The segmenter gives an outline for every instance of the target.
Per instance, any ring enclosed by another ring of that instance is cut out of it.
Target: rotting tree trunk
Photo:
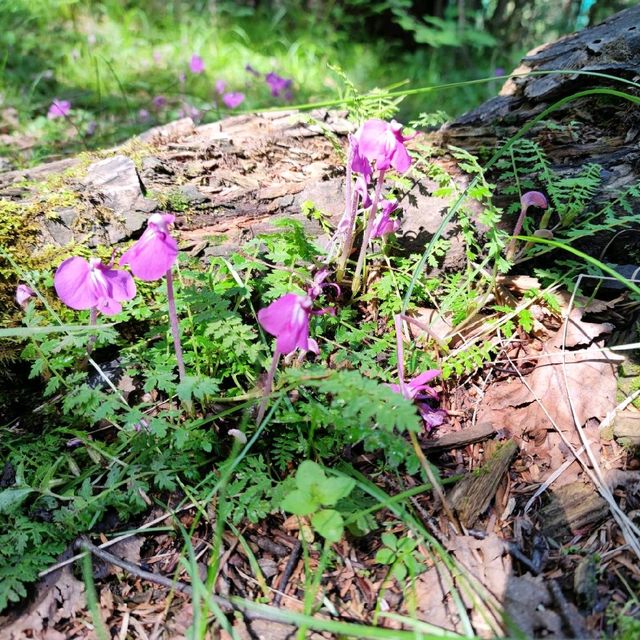
[[[623,81],[615,81],[601,76],[582,73],[565,73],[515,77],[507,81],[498,95],[444,127],[440,133],[440,145],[454,144],[475,152],[496,147],[557,101],[589,89],[604,87],[639,96],[640,90],[637,84],[640,79],[640,5],[620,12],[598,25],[537,48],[527,54],[513,74],[559,70],[611,75]],[[601,197],[608,197],[640,180],[640,107],[630,101],[600,95],[581,98],[566,104],[535,125],[527,136],[539,142],[553,164],[553,170],[570,177],[577,174],[586,163],[597,163],[603,168]]]
[[[60,248],[75,243],[112,245],[138,235],[150,213],[157,210],[176,212],[182,247],[198,255],[226,254],[241,246],[249,237],[273,229],[274,219],[284,217],[299,220],[312,235],[322,235],[320,223],[302,212],[304,203],[311,202],[335,224],[343,209],[344,158],[337,152],[330,138],[345,144],[350,125],[339,112],[318,111],[311,114],[284,112],[240,116],[196,127],[188,118],[154,129],[122,146],[90,158],[79,156],[31,169],[0,174],[0,216],[16,215],[18,230],[0,234],[0,244],[12,245],[17,257],[27,268],[49,266],[59,260]],[[607,196],[640,180],[640,108],[626,101],[594,97],[571,102],[549,116],[555,126],[539,122],[530,134],[540,142],[557,170],[572,176],[587,162],[602,164],[602,195]],[[638,94],[638,88],[587,75],[567,74],[513,79],[505,84],[500,95],[427,137],[443,153],[436,161],[463,187],[467,179],[445,152],[450,143],[475,151],[494,148],[556,100],[587,88],[606,85]],[[517,72],[564,69],[609,73],[628,80],[636,80],[640,66],[640,6],[622,12],[598,26],[541,47],[525,57]],[[410,251],[421,251],[440,223],[448,202],[432,196],[435,185],[426,180],[415,185],[403,202],[405,219],[400,240]],[[464,256],[452,226],[446,233],[453,242],[444,266],[455,267]],[[5,303],[16,282],[5,278],[0,296]]]

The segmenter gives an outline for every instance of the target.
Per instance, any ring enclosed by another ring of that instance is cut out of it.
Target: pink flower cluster
[[[136,287],[131,275],[124,270],[113,268],[113,264],[105,265],[96,257],[89,260],[76,256],[64,260],[58,268],[54,277],[54,286],[59,298],[68,306],[77,310],[95,309],[109,316],[119,313],[122,309],[122,302],[133,299],[136,293]],[[168,226],[174,222],[174,216],[169,214],[154,214],[149,219],[147,228],[141,237],[120,259],[120,265],[129,265],[134,275],[142,280],[156,280],[165,276],[174,264],[178,254],[177,242],[169,233]],[[23,297],[25,293],[17,292]]]

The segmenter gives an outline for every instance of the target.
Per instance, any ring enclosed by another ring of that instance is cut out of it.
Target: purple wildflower
[[[523,194],[520,199],[521,205],[521,210],[515,225],[512,238],[506,250],[506,256],[507,260],[511,260],[515,257],[516,249],[516,241],[515,236],[519,235],[522,229],[528,208],[534,206],[543,209],[548,209],[548,202],[545,196],[541,192],[535,191],[528,191]]]
[[[371,235],[372,238],[382,237],[398,230],[401,224],[398,219],[393,219],[389,216],[397,209],[398,205],[397,201],[393,200],[384,200],[373,223]]]
[[[147,228],[138,241],[121,256],[120,264],[129,264],[135,276],[143,280],[152,281],[165,277],[167,288],[167,298],[170,326],[172,334],[178,367],[180,382],[184,381],[186,374],[183,353],[180,340],[180,333],[174,293],[172,268],[177,258],[178,252],[177,242],[169,233],[168,226],[175,221],[175,216],[168,214],[153,214],[148,221]]]
[[[215,83],[215,89],[217,94],[222,95],[224,92],[226,87],[226,83],[223,79],[218,79]]]
[[[226,107],[230,109],[234,109],[240,105],[244,101],[245,97],[244,93],[238,92],[231,92],[225,93],[222,97],[222,101]]]
[[[403,384],[391,384],[390,388],[395,392],[414,402],[428,430],[429,429],[442,425],[447,417],[446,411],[431,407],[430,401],[438,401],[438,393],[428,385],[435,378],[441,374],[441,370],[430,370],[420,374],[407,383]]]
[[[371,163],[375,162],[377,171],[385,171],[391,167],[402,173],[408,170],[411,164],[411,159],[403,143],[412,138],[401,135],[402,125],[394,120],[390,123],[377,119],[371,119],[362,124],[354,136],[358,145],[358,153]]]
[[[505,74],[505,69],[502,67],[496,67],[494,71],[494,75],[497,77],[504,76]]]
[[[167,105],[167,100],[165,96],[161,95],[156,95],[152,100],[152,104],[155,109],[161,109]]]
[[[269,333],[277,338],[276,347],[277,351],[282,354],[289,354],[297,349],[319,353],[317,342],[309,337],[309,319],[312,311],[313,301],[309,295],[301,295],[293,293],[289,293],[277,299],[268,306],[258,312],[258,319],[263,328]]]
[[[205,68],[203,59],[197,54],[193,54],[190,60],[189,67],[190,72],[194,74],[200,74],[204,72]]]
[[[526,209],[532,206],[534,206],[545,210],[548,206],[548,202],[545,196],[541,192],[535,191],[528,191],[522,195],[521,200],[521,207]]]
[[[271,95],[274,97],[280,97],[283,93],[286,100],[291,98],[291,88],[293,81],[280,76],[274,72],[271,72],[265,75],[265,79],[271,90]]]
[[[171,269],[178,255],[177,241],[169,234],[168,226],[174,222],[175,216],[168,214],[153,214],[149,219],[147,228],[138,241],[121,256],[120,265],[130,265],[132,273],[141,280],[150,281],[160,279]]]
[[[280,354],[288,354],[298,349],[319,353],[317,342],[309,336],[309,320],[311,315],[321,315],[325,313],[334,313],[334,308],[327,308],[314,311],[313,306],[314,300],[321,294],[324,287],[331,286],[336,287],[339,294],[339,288],[333,283],[323,283],[329,274],[328,269],[321,269],[316,275],[306,295],[291,293],[286,294],[273,302],[267,307],[258,311],[258,319],[262,327],[269,333],[277,338],[276,347],[276,352]]]
[[[72,257],[63,261],[58,268],[54,277],[54,286],[59,297],[66,305],[76,310],[95,309],[107,315],[114,315],[120,312],[122,308],[121,302],[132,299],[136,293],[136,287],[132,277],[128,272],[111,268],[95,258],[88,261],[81,257]]]
[[[355,136],[349,134],[349,139],[351,155],[351,170],[362,175],[365,183],[368,184],[370,181],[373,173],[371,165],[368,159],[360,152],[360,148],[358,140]]]
[[[29,299],[35,295],[35,293],[28,285],[24,284],[19,284],[17,287],[15,297],[17,304],[24,309],[27,304]]]
[[[47,118],[51,120],[59,118],[63,118],[69,115],[71,108],[71,102],[66,100],[60,100],[56,98],[52,101],[47,114]]]

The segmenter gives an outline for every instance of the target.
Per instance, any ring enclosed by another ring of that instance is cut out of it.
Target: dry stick
[[[578,621],[574,612],[567,601],[561,589],[556,581],[552,579],[548,583],[548,589],[556,601],[559,606],[561,615],[567,625],[571,630],[575,638],[581,638],[588,637],[587,631],[583,623],[581,624],[582,620]]]
[[[194,593],[191,586],[185,583],[179,581],[175,581],[166,577],[143,569],[139,566],[116,556],[99,548],[90,542],[88,538],[81,536],[75,544],[74,547],[88,552],[107,563],[120,567],[135,576],[140,578],[168,588],[168,589],[184,593],[190,596]],[[213,596],[221,606],[227,606],[230,610],[232,607],[228,601]]]
[[[291,551],[291,553],[284,570],[280,581],[278,585],[278,590],[274,598],[274,605],[279,606],[289,580],[299,560],[301,549],[301,542],[296,541]]]
[[[90,553],[105,562],[121,568],[134,576],[165,587],[173,591],[177,591],[189,596],[194,595],[192,586],[143,569],[139,566],[100,549],[91,543],[84,535],[76,543],[76,547]],[[248,619],[280,620],[281,616],[275,614],[271,617],[268,612],[258,613],[246,610],[242,605],[236,604],[225,598],[214,594],[208,595],[226,614],[235,611],[242,611]]]

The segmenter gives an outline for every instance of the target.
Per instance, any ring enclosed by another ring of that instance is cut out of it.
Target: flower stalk
[[[377,178],[375,191],[371,207],[369,212],[356,267],[354,274],[352,285],[352,291],[355,295],[360,288],[361,282],[361,278],[363,274],[367,249],[370,241],[376,216],[381,193],[384,181],[385,170],[380,170]]]
[[[172,267],[166,272],[166,276],[168,311],[175,352],[178,368],[180,382],[184,381],[186,374],[180,336],[180,332],[175,301]]]

